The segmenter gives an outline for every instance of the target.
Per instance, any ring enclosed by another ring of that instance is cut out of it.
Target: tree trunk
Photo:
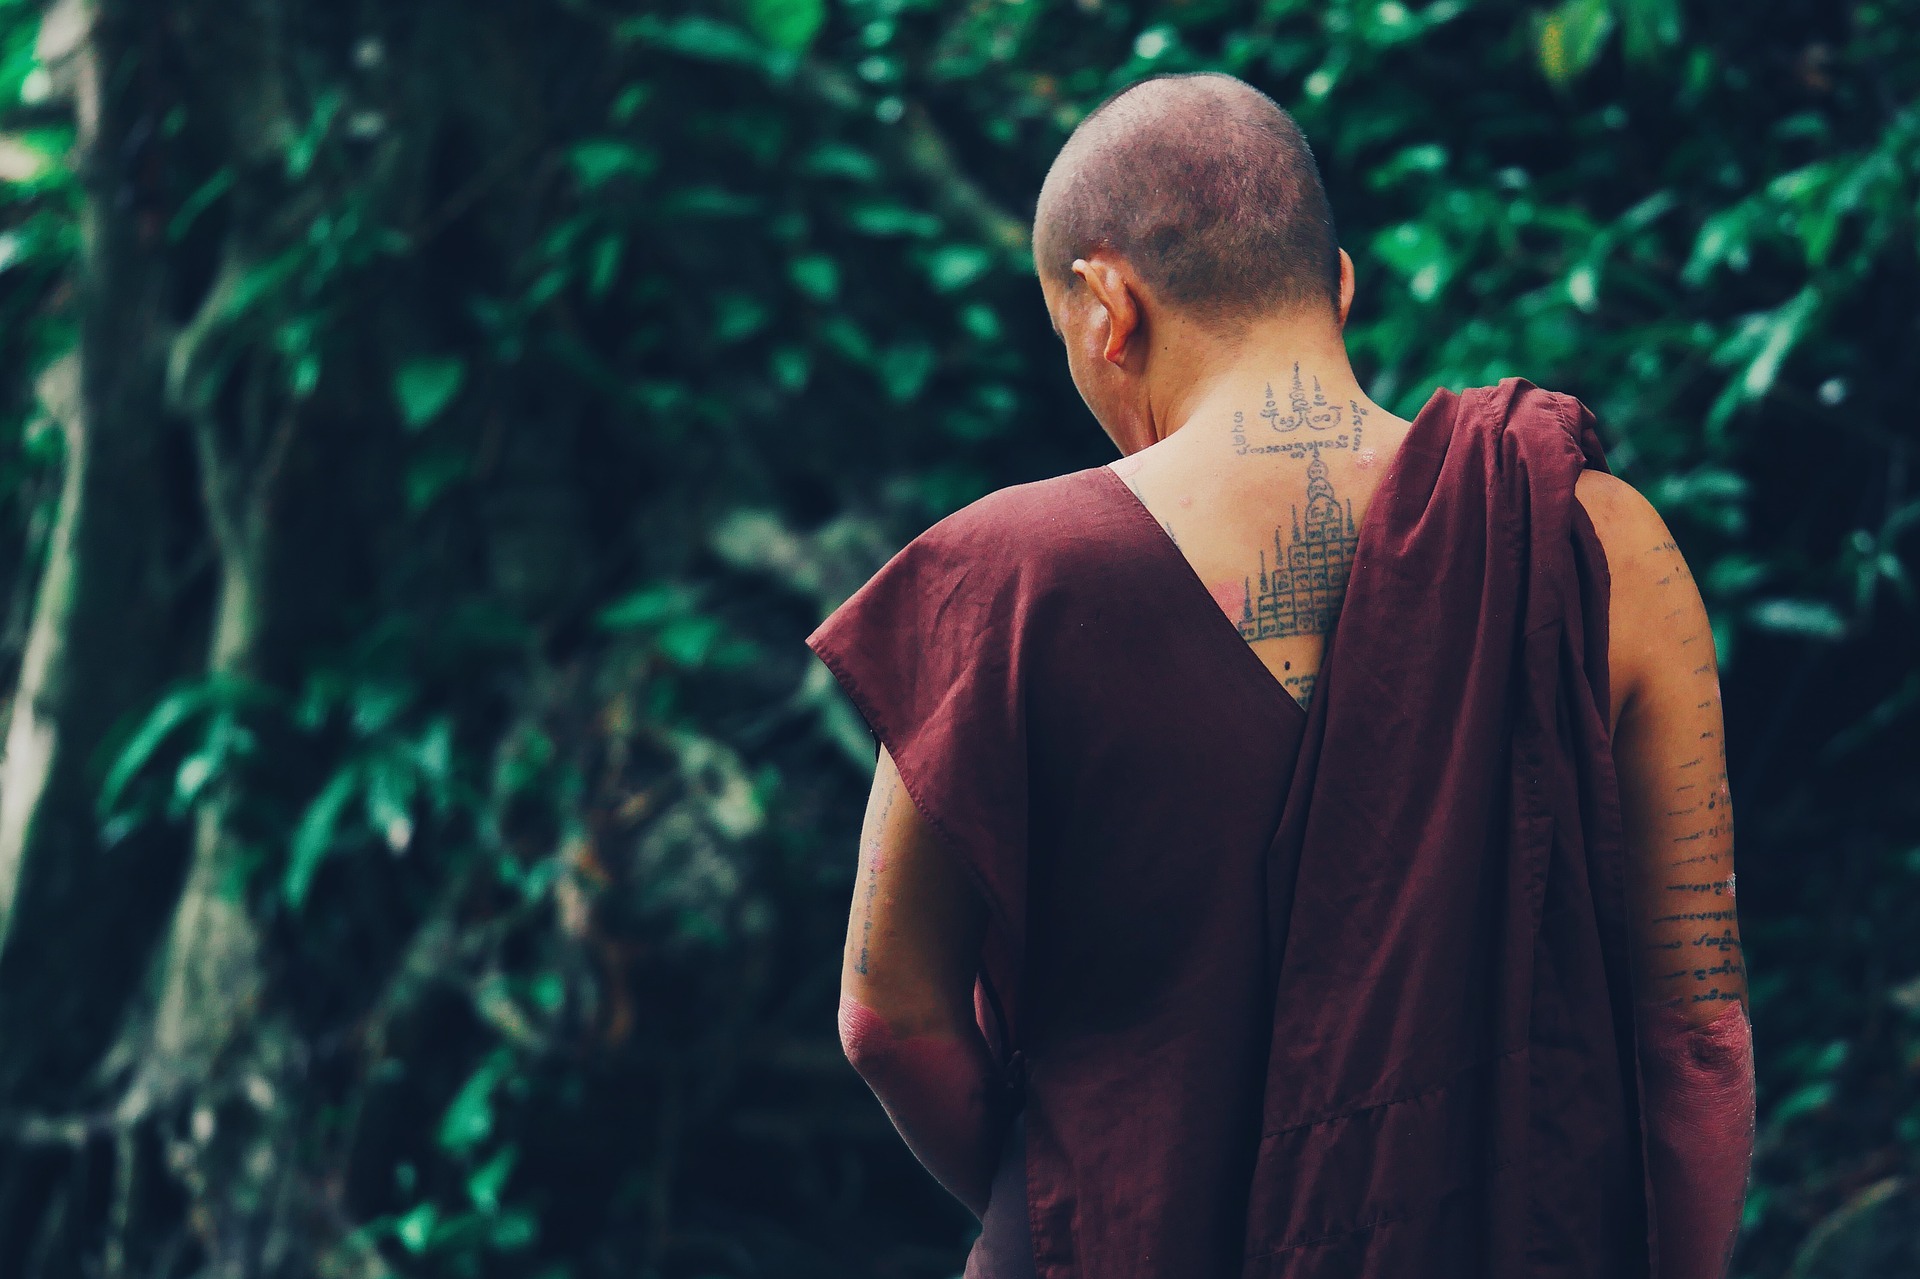
[[[42,577],[0,766],[0,1109],[68,1105],[114,1035],[178,890],[180,833],[152,824],[110,847],[103,844],[95,815],[105,748],[115,728],[152,705],[173,671],[174,600],[162,559],[167,521],[160,467],[164,256],[143,227],[133,171],[140,149],[128,142],[154,123],[139,101],[138,20],[130,5],[118,0],[88,11],[63,3],[48,18],[78,24],[71,50],[43,47],[43,55],[71,74],[79,122],[78,159],[86,194],[77,293],[80,315],[78,350],[43,378],[43,397],[65,433],[66,466],[59,516]]]

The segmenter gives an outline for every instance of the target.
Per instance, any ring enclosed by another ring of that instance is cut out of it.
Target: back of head
[[[1116,94],[1080,124],[1057,158],[1042,189],[1036,216],[1034,248],[1038,269],[1054,282],[1069,279],[1073,261],[1103,247],[1123,257],[1162,298],[1201,317],[1231,322],[1275,312],[1338,308],[1340,271],[1338,244],[1325,191],[1307,141],[1293,118],[1263,93],[1228,75],[1204,74],[1151,79]]]

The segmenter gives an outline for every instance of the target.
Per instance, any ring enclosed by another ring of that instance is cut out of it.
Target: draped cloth
[[[979,1279],[1319,1279],[1619,1279],[1648,1274],[1649,1241],[1626,937],[1623,843],[1608,729],[1606,559],[1573,493],[1581,470],[1606,466],[1590,415],[1577,401],[1510,378],[1495,387],[1434,395],[1415,420],[1362,521],[1348,590],[1307,712],[1286,695],[1126,484],[1103,467],[998,492],[943,521],[904,549],[809,639],[893,757],[914,803],[979,886],[990,916],[980,975],[991,1035],[1025,1104],[968,1271]]]

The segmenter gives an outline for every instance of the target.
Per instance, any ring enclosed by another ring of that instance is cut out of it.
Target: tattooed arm
[[[890,755],[881,750],[862,835],[858,875],[842,970],[839,1022],[842,1043],[849,1059],[875,1093],[910,1149],[934,1177],[977,1216],[983,1215],[1000,1147],[1010,1115],[998,1074],[975,1019],[973,992],[985,922],[985,904],[952,855],[938,840],[906,792]]]
[[[1721,1279],[1739,1228],[1753,1139],[1754,1077],[1744,969],[1735,905],[1732,823],[1714,642],[1703,604],[1687,566],[1657,513],[1639,494],[1615,478],[1589,472],[1577,491],[1606,550],[1612,579],[1609,653],[1615,758],[1625,821],[1635,986],[1650,1172],[1660,1279]]]

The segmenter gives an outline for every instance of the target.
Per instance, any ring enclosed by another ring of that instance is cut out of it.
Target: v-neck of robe
[[[1208,616],[1198,623],[1206,633],[1219,636],[1219,647],[1239,651],[1223,653],[1223,663],[1242,672],[1247,684],[1260,686],[1263,691],[1255,696],[1279,699],[1288,712],[1304,721],[1308,709],[1295,699],[1268,669],[1206,589],[1192,565],[1131,487],[1108,466],[1092,468],[1104,476],[1116,492],[1114,498],[1132,511],[1150,554],[1167,567],[1167,575],[1180,583],[1175,587],[1183,606]]]
[[[1163,563],[1170,561],[1173,576],[1184,580],[1181,590],[1185,597],[1209,616],[1203,628],[1229,642],[1238,653],[1223,660],[1240,669],[1273,694],[1304,721],[1309,708],[1293,698],[1214,599],[1189,560],[1131,486],[1109,466],[1095,467],[1117,491],[1117,498],[1138,515],[1144,538]],[[1413,420],[1406,435],[1387,460],[1383,477],[1370,500],[1357,534],[1351,574],[1359,574],[1370,559],[1365,553],[1374,538],[1369,535],[1382,517],[1382,500],[1399,471],[1399,462],[1410,447],[1414,447],[1433,406],[1432,399]],[[1333,628],[1327,633],[1325,652],[1331,652],[1340,617],[1336,614]]]

